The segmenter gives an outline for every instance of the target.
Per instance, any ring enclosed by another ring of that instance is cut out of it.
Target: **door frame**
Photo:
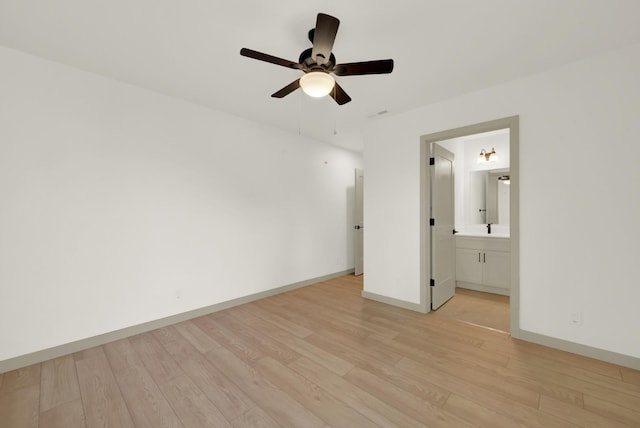
[[[461,127],[420,136],[420,305],[422,312],[426,313],[430,311],[431,299],[429,287],[431,275],[430,258],[430,249],[431,229],[429,224],[430,212],[430,179],[429,168],[430,144],[444,140],[503,129],[509,129],[511,194],[510,195],[510,245],[511,249],[510,278],[510,335],[515,338],[520,338],[520,326],[519,309],[520,293],[519,212],[519,115]]]
[[[363,203],[364,179],[364,169],[356,167],[354,177],[355,180],[354,187],[355,202],[354,213],[354,274],[357,276],[364,274],[363,256],[364,258],[363,235],[364,222],[363,211],[364,207]],[[362,177],[361,185],[358,184],[359,175],[363,176]]]

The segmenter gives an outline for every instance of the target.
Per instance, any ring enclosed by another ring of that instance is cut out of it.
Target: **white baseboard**
[[[520,330],[519,339],[561,350],[588,357],[626,367],[640,371],[640,358],[630,356],[606,350],[572,342],[532,332],[524,330]]]
[[[167,317],[99,335],[64,344],[54,347],[0,361],[0,373],[6,372],[73,353],[149,331],[191,319],[257,300],[338,277],[354,273],[354,269],[334,273],[286,285],[250,295]]]
[[[395,306],[414,311],[422,313],[426,313],[426,312],[419,303],[413,303],[370,292],[363,290],[361,295],[364,298]]]
[[[516,332],[512,331],[511,336],[518,339],[561,350],[615,364],[637,370],[640,370],[640,358],[617,353],[548,336],[520,329]],[[395,306],[415,311],[421,313],[426,313],[420,305],[365,291],[362,291],[362,297]]]
[[[6,372],[93,347],[184,321],[257,300],[345,275],[351,274],[355,271],[351,269],[279,287],[269,290],[175,315],[73,342],[5,360],[0,362],[0,373]],[[524,330],[519,330],[518,338],[526,341],[631,368],[640,371],[640,358],[634,357],[576,343]],[[426,313],[419,304],[408,302],[366,291],[362,291],[362,297],[368,299],[415,311],[421,313]]]
[[[503,288],[490,286],[462,281],[456,281],[456,287],[461,288],[484,292],[501,295],[508,296],[510,295],[510,290]]]

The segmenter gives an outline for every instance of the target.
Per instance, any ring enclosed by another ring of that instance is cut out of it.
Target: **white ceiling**
[[[362,147],[361,127],[379,111],[399,112],[548,69],[561,64],[640,41],[640,0],[419,0],[411,1],[333,0],[240,0],[0,0],[0,44],[156,91],[360,151]],[[339,107],[330,98],[310,99],[299,90],[280,100],[269,95],[299,77],[301,72],[239,56],[242,46],[295,61],[303,50],[311,46],[306,34],[314,25],[318,11],[338,17],[341,21],[333,51],[339,63],[394,58],[395,69],[391,75],[341,77],[337,79],[354,101]]]

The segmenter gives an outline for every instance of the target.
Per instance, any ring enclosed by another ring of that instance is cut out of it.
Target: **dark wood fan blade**
[[[320,65],[324,65],[329,61],[335,39],[340,21],[336,18],[325,14],[319,13],[317,16],[317,20],[314,34],[312,54],[312,58]]]
[[[246,48],[242,48],[240,52],[241,55],[247,57],[263,61],[293,69],[303,69],[302,65],[298,63],[270,55]]]
[[[287,95],[294,91],[300,87],[300,79],[298,79],[293,82],[278,91],[271,95],[273,97],[278,98],[282,98]]]
[[[378,60],[361,62],[340,64],[333,67],[333,73],[339,76],[361,75],[372,74],[385,74],[393,72],[394,63],[392,59],[387,59],[385,60]]]
[[[347,103],[351,101],[351,97],[344,91],[340,85],[336,82],[333,89],[330,93],[329,95],[340,105],[346,104]]]

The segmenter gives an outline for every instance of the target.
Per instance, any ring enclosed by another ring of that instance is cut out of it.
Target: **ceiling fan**
[[[309,31],[308,36],[314,47],[305,50],[300,54],[298,63],[242,47],[240,54],[247,57],[302,71],[306,74],[270,96],[277,98],[282,98],[300,87],[310,96],[319,97],[329,95],[340,105],[350,102],[351,98],[334,79],[331,75],[343,76],[392,73],[394,63],[392,59],[336,64],[336,59],[332,50],[340,21],[336,18],[326,14],[318,13],[315,28]]]

